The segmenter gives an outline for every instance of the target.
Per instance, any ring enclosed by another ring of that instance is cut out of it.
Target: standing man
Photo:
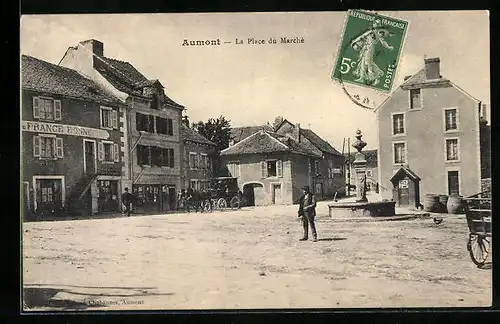
[[[131,210],[131,204],[133,200],[133,195],[128,192],[128,188],[125,188],[124,191],[125,191],[122,195],[122,202],[125,207],[125,209],[124,213],[128,216],[130,216]]]
[[[310,191],[309,185],[302,188],[303,194],[300,199],[299,206],[298,217],[302,217],[303,228],[304,234],[300,241],[304,241],[308,240],[308,228],[310,225],[313,237],[313,242],[317,242],[317,234],[314,221],[316,214],[315,209],[316,205],[316,201],[314,195]]]

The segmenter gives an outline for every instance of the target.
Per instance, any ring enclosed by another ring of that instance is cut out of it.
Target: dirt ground
[[[30,310],[202,309],[253,308],[306,308],[491,306],[492,298],[492,268],[480,269],[473,264],[466,248],[468,230],[464,215],[447,215],[439,226],[433,223],[432,218],[397,221],[359,222],[335,221],[327,217],[328,211],[325,203],[319,203],[317,222],[319,242],[299,242],[302,229],[294,206],[250,207],[237,211],[123,217],[89,220],[23,223],[23,268],[24,304]]]

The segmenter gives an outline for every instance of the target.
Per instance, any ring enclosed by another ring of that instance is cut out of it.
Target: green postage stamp
[[[360,10],[348,10],[343,32],[334,67],[332,78],[342,83],[348,83],[384,92],[390,92],[396,75],[401,53],[408,27],[407,21]]]

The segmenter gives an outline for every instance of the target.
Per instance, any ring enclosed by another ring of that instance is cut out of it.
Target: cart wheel
[[[479,234],[469,234],[469,239],[467,244],[467,248],[469,252],[471,258],[474,264],[478,266],[482,266],[485,262],[488,256],[490,248],[490,243],[487,237]]]
[[[442,223],[443,219],[441,218],[435,218],[433,219],[434,223],[438,225]]]
[[[225,199],[223,198],[219,198],[218,202],[217,200],[217,205],[218,209],[223,210],[227,208],[227,203]]]
[[[230,202],[231,208],[234,210],[236,210],[240,208],[240,201],[238,197],[236,196],[232,198]]]

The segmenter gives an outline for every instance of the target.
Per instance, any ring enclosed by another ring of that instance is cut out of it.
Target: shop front
[[[98,195],[97,200],[98,208],[98,212],[120,212],[119,193],[119,188],[117,180],[97,180]]]
[[[133,211],[138,214],[145,213],[160,213],[175,210],[176,206],[176,190],[175,185],[163,184],[134,184],[132,187],[132,192],[134,199]]]

